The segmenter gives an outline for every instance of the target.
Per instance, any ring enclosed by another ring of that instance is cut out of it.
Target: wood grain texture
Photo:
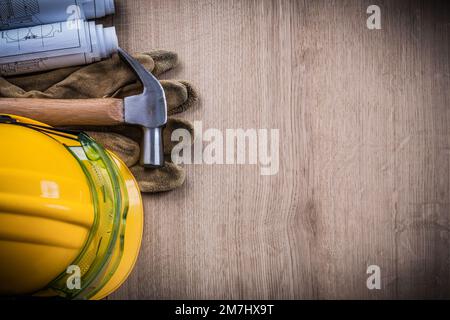
[[[118,125],[124,123],[124,105],[123,100],[111,98],[93,99],[41,99],[19,98],[0,98],[0,113],[13,114],[20,116],[26,117],[54,126],[89,125],[100,125],[98,126]]]
[[[122,47],[135,52],[160,48],[178,51],[182,65],[165,77],[190,79],[201,93],[201,106],[186,113],[186,119],[203,121],[204,128],[279,128],[281,135],[281,161],[279,175],[266,177],[260,176],[258,166],[187,165],[187,183],[182,189],[167,193],[144,196],[146,215],[142,249],[135,269],[126,283],[109,298],[170,299],[258,299],[351,298],[370,299],[393,298],[450,298],[450,251],[449,247],[450,189],[450,55],[449,44],[450,14],[447,1],[378,1],[214,0],[117,0],[117,14],[114,20]],[[366,287],[366,267],[373,264],[380,265],[382,274],[382,290],[369,291]],[[382,9],[382,30],[372,31],[366,28],[366,8],[377,3]]]

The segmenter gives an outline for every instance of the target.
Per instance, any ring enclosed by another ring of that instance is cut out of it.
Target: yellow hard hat
[[[112,153],[104,149],[84,133],[57,129],[29,119],[11,115],[0,115],[0,296],[57,296],[70,299],[101,299],[113,292],[124,282],[130,273],[138,256],[143,231],[143,206],[137,183],[127,167]]]

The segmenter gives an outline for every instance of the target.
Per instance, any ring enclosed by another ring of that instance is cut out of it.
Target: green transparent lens
[[[116,165],[105,149],[98,145],[86,134],[80,133],[78,137],[79,145],[66,147],[78,161],[86,175],[91,191],[95,214],[94,221],[87,241],[82,251],[78,257],[72,264],[78,266],[81,272],[81,289],[69,289],[67,283],[71,274],[63,273],[47,287],[61,296],[70,299],[87,299],[93,296],[104,286],[114,273],[122,257],[124,245],[125,223],[128,210],[128,197],[123,179],[119,173]]]

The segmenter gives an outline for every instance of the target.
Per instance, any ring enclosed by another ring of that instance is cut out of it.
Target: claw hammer
[[[0,113],[10,114],[27,117],[56,127],[63,126],[75,126],[79,125],[106,126],[125,124],[142,126],[143,132],[140,164],[149,168],[164,166],[163,140],[162,131],[167,121],[167,103],[163,89],[159,81],[136,60],[124,50],[119,48],[118,53],[120,57],[133,71],[143,86],[143,92],[138,95],[127,97],[123,100],[112,98],[90,99],[47,99],[13,98],[0,98]]]

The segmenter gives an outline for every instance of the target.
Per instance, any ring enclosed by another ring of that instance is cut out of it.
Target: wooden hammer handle
[[[124,123],[124,109],[123,100],[111,98],[93,99],[51,99],[5,98],[0,98],[0,113],[9,114],[26,117],[54,126],[91,125],[95,126],[112,125],[116,125]]]

